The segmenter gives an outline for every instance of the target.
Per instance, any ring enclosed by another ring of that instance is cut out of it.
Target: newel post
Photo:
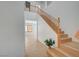
[[[58,17],[58,26],[60,29],[60,17]]]
[[[58,19],[58,32],[57,37],[58,35],[58,47],[60,47],[61,43],[60,34],[59,36],[60,32],[60,17],[58,17],[57,21]]]

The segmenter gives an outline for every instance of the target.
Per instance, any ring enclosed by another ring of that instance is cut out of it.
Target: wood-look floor
[[[49,55],[47,53],[47,48],[36,39],[36,37],[32,35],[32,32],[30,36],[29,35],[29,34],[26,35],[25,40],[25,57],[48,57]]]
[[[52,56],[57,57],[79,57],[79,43],[75,42],[70,42],[66,44],[59,48],[56,48],[48,49],[48,53]]]
[[[57,57],[79,57],[79,43],[77,42],[70,42],[66,44],[63,45],[63,46],[59,48],[55,48],[49,49],[46,47],[41,43],[37,40],[36,40],[34,36],[29,36],[27,37],[26,35],[25,46],[25,56],[28,57],[50,57],[48,56]]]

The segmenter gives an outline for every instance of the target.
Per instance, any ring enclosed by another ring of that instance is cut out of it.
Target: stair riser
[[[69,36],[66,34],[62,35],[61,34],[60,38],[67,38]]]
[[[68,43],[66,42],[71,42],[72,40],[70,37],[69,39],[65,39],[61,40],[61,44]]]
[[[68,34],[58,34],[58,38],[68,38]]]
[[[64,31],[59,31],[59,34],[64,34]]]

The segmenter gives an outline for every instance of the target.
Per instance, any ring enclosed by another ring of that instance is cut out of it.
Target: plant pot
[[[51,46],[48,46],[48,48],[51,48]]]

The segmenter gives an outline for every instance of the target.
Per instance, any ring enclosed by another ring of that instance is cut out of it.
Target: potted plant
[[[51,48],[51,46],[55,44],[55,41],[50,38],[51,39],[47,39],[44,41],[46,45],[50,48]]]

